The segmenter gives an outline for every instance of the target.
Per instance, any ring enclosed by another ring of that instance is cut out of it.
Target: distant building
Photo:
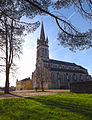
[[[17,89],[13,86],[12,86],[8,88],[10,89],[8,90],[12,91],[15,91]]]
[[[87,81],[91,80],[91,76],[88,73],[87,69],[86,69],[83,67],[74,63],[67,62],[63,61],[53,60],[55,59],[49,59],[49,53],[48,38],[45,38],[44,28],[43,26],[43,22],[42,24],[40,36],[40,39],[37,40],[37,51],[36,68],[35,70],[32,74],[32,89],[39,88],[37,89],[41,89],[43,87],[45,89],[69,89],[70,83],[80,81]]]
[[[29,78],[25,78],[25,79],[18,81],[17,79],[16,84],[16,90],[30,90],[31,88],[31,79]]]
[[[0,91],[4,91],[4,87],[0,87]]]

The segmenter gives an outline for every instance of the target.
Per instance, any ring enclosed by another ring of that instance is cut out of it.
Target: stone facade
[[[18,81],[17,79],[16,84],[16,90],[30,90],[31,88],[31,79],[29,78],[25,78],[25,79]]]
[[[36,68],[34,72],[32,74],[32,89],[39,88],[37,89],[41,89],[43,87],[45,89],[69,89],[70,85],[70,83],[74,82],[85,81],[89,81],[91,78],[91,76],[89,76],[87,69],[86,69],[81,66],[74,63],[67,62],[61,61],[50,59],[49,58],[49,53],[48,38],[45,38],[44,28],[43,26],[43,22],[42,24],[40,36],[40,39],[37,40],[37,53]]]

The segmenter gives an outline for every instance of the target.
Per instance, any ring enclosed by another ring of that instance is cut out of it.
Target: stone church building
[[[45,38],[44,27],[43,28],[43,24],[42,22],[40,37],[41,38],[37,40],[37,53],[36,64],[36,68],[34,72],[32,74],[32,81],[31,83],[32,89],[41,89],[43,87],[45,89],[69,89],[69,87],[70,83],[75,82],[85,81],[89,81],[91,78],[91,77],[88,73],[87,69],[86,69],[81,66],[74,63],[67,62],[63,61],[60,61],[52,59],[49,58],[49,53],[48,38]]]

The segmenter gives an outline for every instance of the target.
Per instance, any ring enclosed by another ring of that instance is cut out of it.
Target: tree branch
[[[29,0],[23,0],[29,3],[31,5],[35,7],[41,11],[49,15],[55,19],[57,24],[62,31],[67,34],[72,36],[76,36],[75,35],[70,33],[64,30],[60,25],[58,21],[59,20],[69,26],[74,32],[79,33],[74,26],[65,20],[60,18],[61,17],[58,17],[55,15],[47,11],[40,6],[39,6],[38,2]],[[27,25],[31,23],[29,23],[21,22],[14,19],[9,16],[4,12],[0,9],[5,15],[16,22],[26,24],[27,24]],[[78,37],[84,37],[81,35],[76,35]],[[74,3],[75,3],[75,2],[74,1]]]
[[[7,59],[4,57],[0,57],[0,59]]]
[[[36,4],[29,0],[24,0],[29,3],[40,10],[41,11],[49,15],[54,18],[59,20],[65,23],[70,26],[73,30],[77,32],[75,28],[73,27],[75,26],[73,26],[68,22],[60,18],[49,12],[40,7],[38,4]]]
[[[80,0],[78,0],[82,11],[86,14],[89,14],[87,15],[92,16],[92,14],[89,13],[84,10]]]
[[[91,17],[92,17],[92,14],[89,13],[87,12],[83,8],[80,0],[77,1],[79,2],[79,6],[76,3],[74,0],[71,1],[74,3],[75,6],[81,11],[82,14],[83,14],[82,11],[87,15]],[[92,2],[89,0],[90,2]],[[79,7],[80,6],[80,7]]]
[[[0,67],[5,67],[5,65],[0,65]]]
[[[4,11],[0,9],[1,12],[6,16],[12,20],[18,23],[22,24],[31,25],[35,24],[36,23],[31,23],[21,22],[17,20],[14,19],[8,15],[4,12],[2,12]],[[0,18],[0,20],[1,20],[1,19]]]
[[[80,37],[86,37],[82,35],[76,35],[69,33],[63,29],[60,25],[58,21],[59,20],[64,23],[66,24],[73,30],[77,33],[79,33],[75,28],[75,27],[68,22],[62,19],[47,11],[42,8],[37,4],[36,4],[33,2],[29,0],[24,0],[35,7],[41,11],[49,15],[54,18],[55,18],[57,24],[62,31],[67,34],[71,36],[73,36],[77,37],[75,36]]]
[[[92,1],[90,0],[89,1],[92,5]]]
[[[86,35],[76,35],[69,33],[62,28],[59,23],[57,19],[56,18],[56,22],[60,29],[65,33],[70,36],[75,37],[86,37]]]

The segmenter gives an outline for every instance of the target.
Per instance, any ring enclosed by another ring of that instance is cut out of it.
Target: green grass
[[[4,91],[0,91],[0,93],[4,93]]]
[[[61,93],[63,94],[58,94],[46,96],[29,97],[27,98],[12,98],[0,100],[0,120],[92,120],[92,94],[84,94],[66,93]]]

